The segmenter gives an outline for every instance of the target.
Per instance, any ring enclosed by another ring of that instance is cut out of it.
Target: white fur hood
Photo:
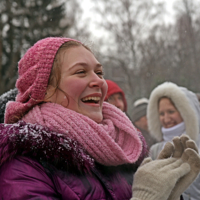
[[[150,135],[152,136],[158,141],[162,141],[163,133],[162,135],[161,128],[161,124],[159,119],[158,106],[158,102],[161,97],[165,96],[170,98],[180,113],[185,123],[186,129],[186,134],[190,136],[190,138],[194,140],[198,143],[199,143],[200,128],[200,105],[198,100],[195,94],[192,92],[183,87],[180,87],[173,83],[169,82],[166,82],[156,87],[152,92],[149,99],[149,104],[147,109],[148,127],[149,125]]]

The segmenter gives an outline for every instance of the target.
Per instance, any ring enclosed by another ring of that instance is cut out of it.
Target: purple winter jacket
[[[39,125],[27,124],[21,121],[21,122],[15,124],[9,125],[0,124],[0,199],[6,200],[13,199],[11,200],[17,199],[24,200],[29,199],[46,200],[57,199],[70,200],[127,200],[131,198],[133,177],[133,175],[137,168],[139,162],[133,165],[125,165],[114,167],[103,166],[95,162],[82,148],[78,143],[63,135],[52,131]],[[148,151],[144,149],[141,159],[142,159]]]

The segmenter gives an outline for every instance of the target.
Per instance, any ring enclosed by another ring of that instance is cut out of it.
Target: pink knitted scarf
[[[109,104],[104,102],[103,105],[103,119],[101,123],[97,123],[86,116],[69,109],[57,104],[53,103],[46,103],[39,105],[37,105],[24,116],[23,120],[28,123],[36,123],[41,125],[46,126],[52,130],[58,132],[65,134],[69,137],[74,139],[78,141],[95,160],[100,163],[106,165],[112,165],[114,166],[127,163],[133,163],[137,161],[142,151],[142,143],[138,135],[136,128],[132,124],[126,115],[117,108]]]

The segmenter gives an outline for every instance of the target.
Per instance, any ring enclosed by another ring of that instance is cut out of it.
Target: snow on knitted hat
[[[106,96],[104,100],[107,101],[110,96],[117,93],[121,93],[122,95],[123,100],[124,104],[124,110],[126,113],[127,109],[127,103],[124,92],[123,91],[116,83],[110,80],[106,80],[108,87],[107,95]]]
[[[39,103],[44,99],[46,90],[48,85],[48,82],[55,57],[58,50],[63,44],[69,41],[75,41],[81,43],[78,41],[70,38],[54,37],[50,37],[40,40],[36,43],[27,51],[18,64],[18,71],[19,77],[16,82],[16,86],[18,90],[18,94],[15,101],[11,101],[7,103],[6,107],[5,116],[5,123],[14,123],[16,122],[35,105]]]

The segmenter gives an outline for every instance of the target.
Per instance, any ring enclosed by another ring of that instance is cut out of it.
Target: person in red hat
[[[106,101],[114,105],[118,108],[124,112],[128,111],[127,110],[127,102],[125,98],[125,95],[122,89],[114,82],[110,80],[106,80],[108,87],[107,96],[106,94],[105,101]]]

